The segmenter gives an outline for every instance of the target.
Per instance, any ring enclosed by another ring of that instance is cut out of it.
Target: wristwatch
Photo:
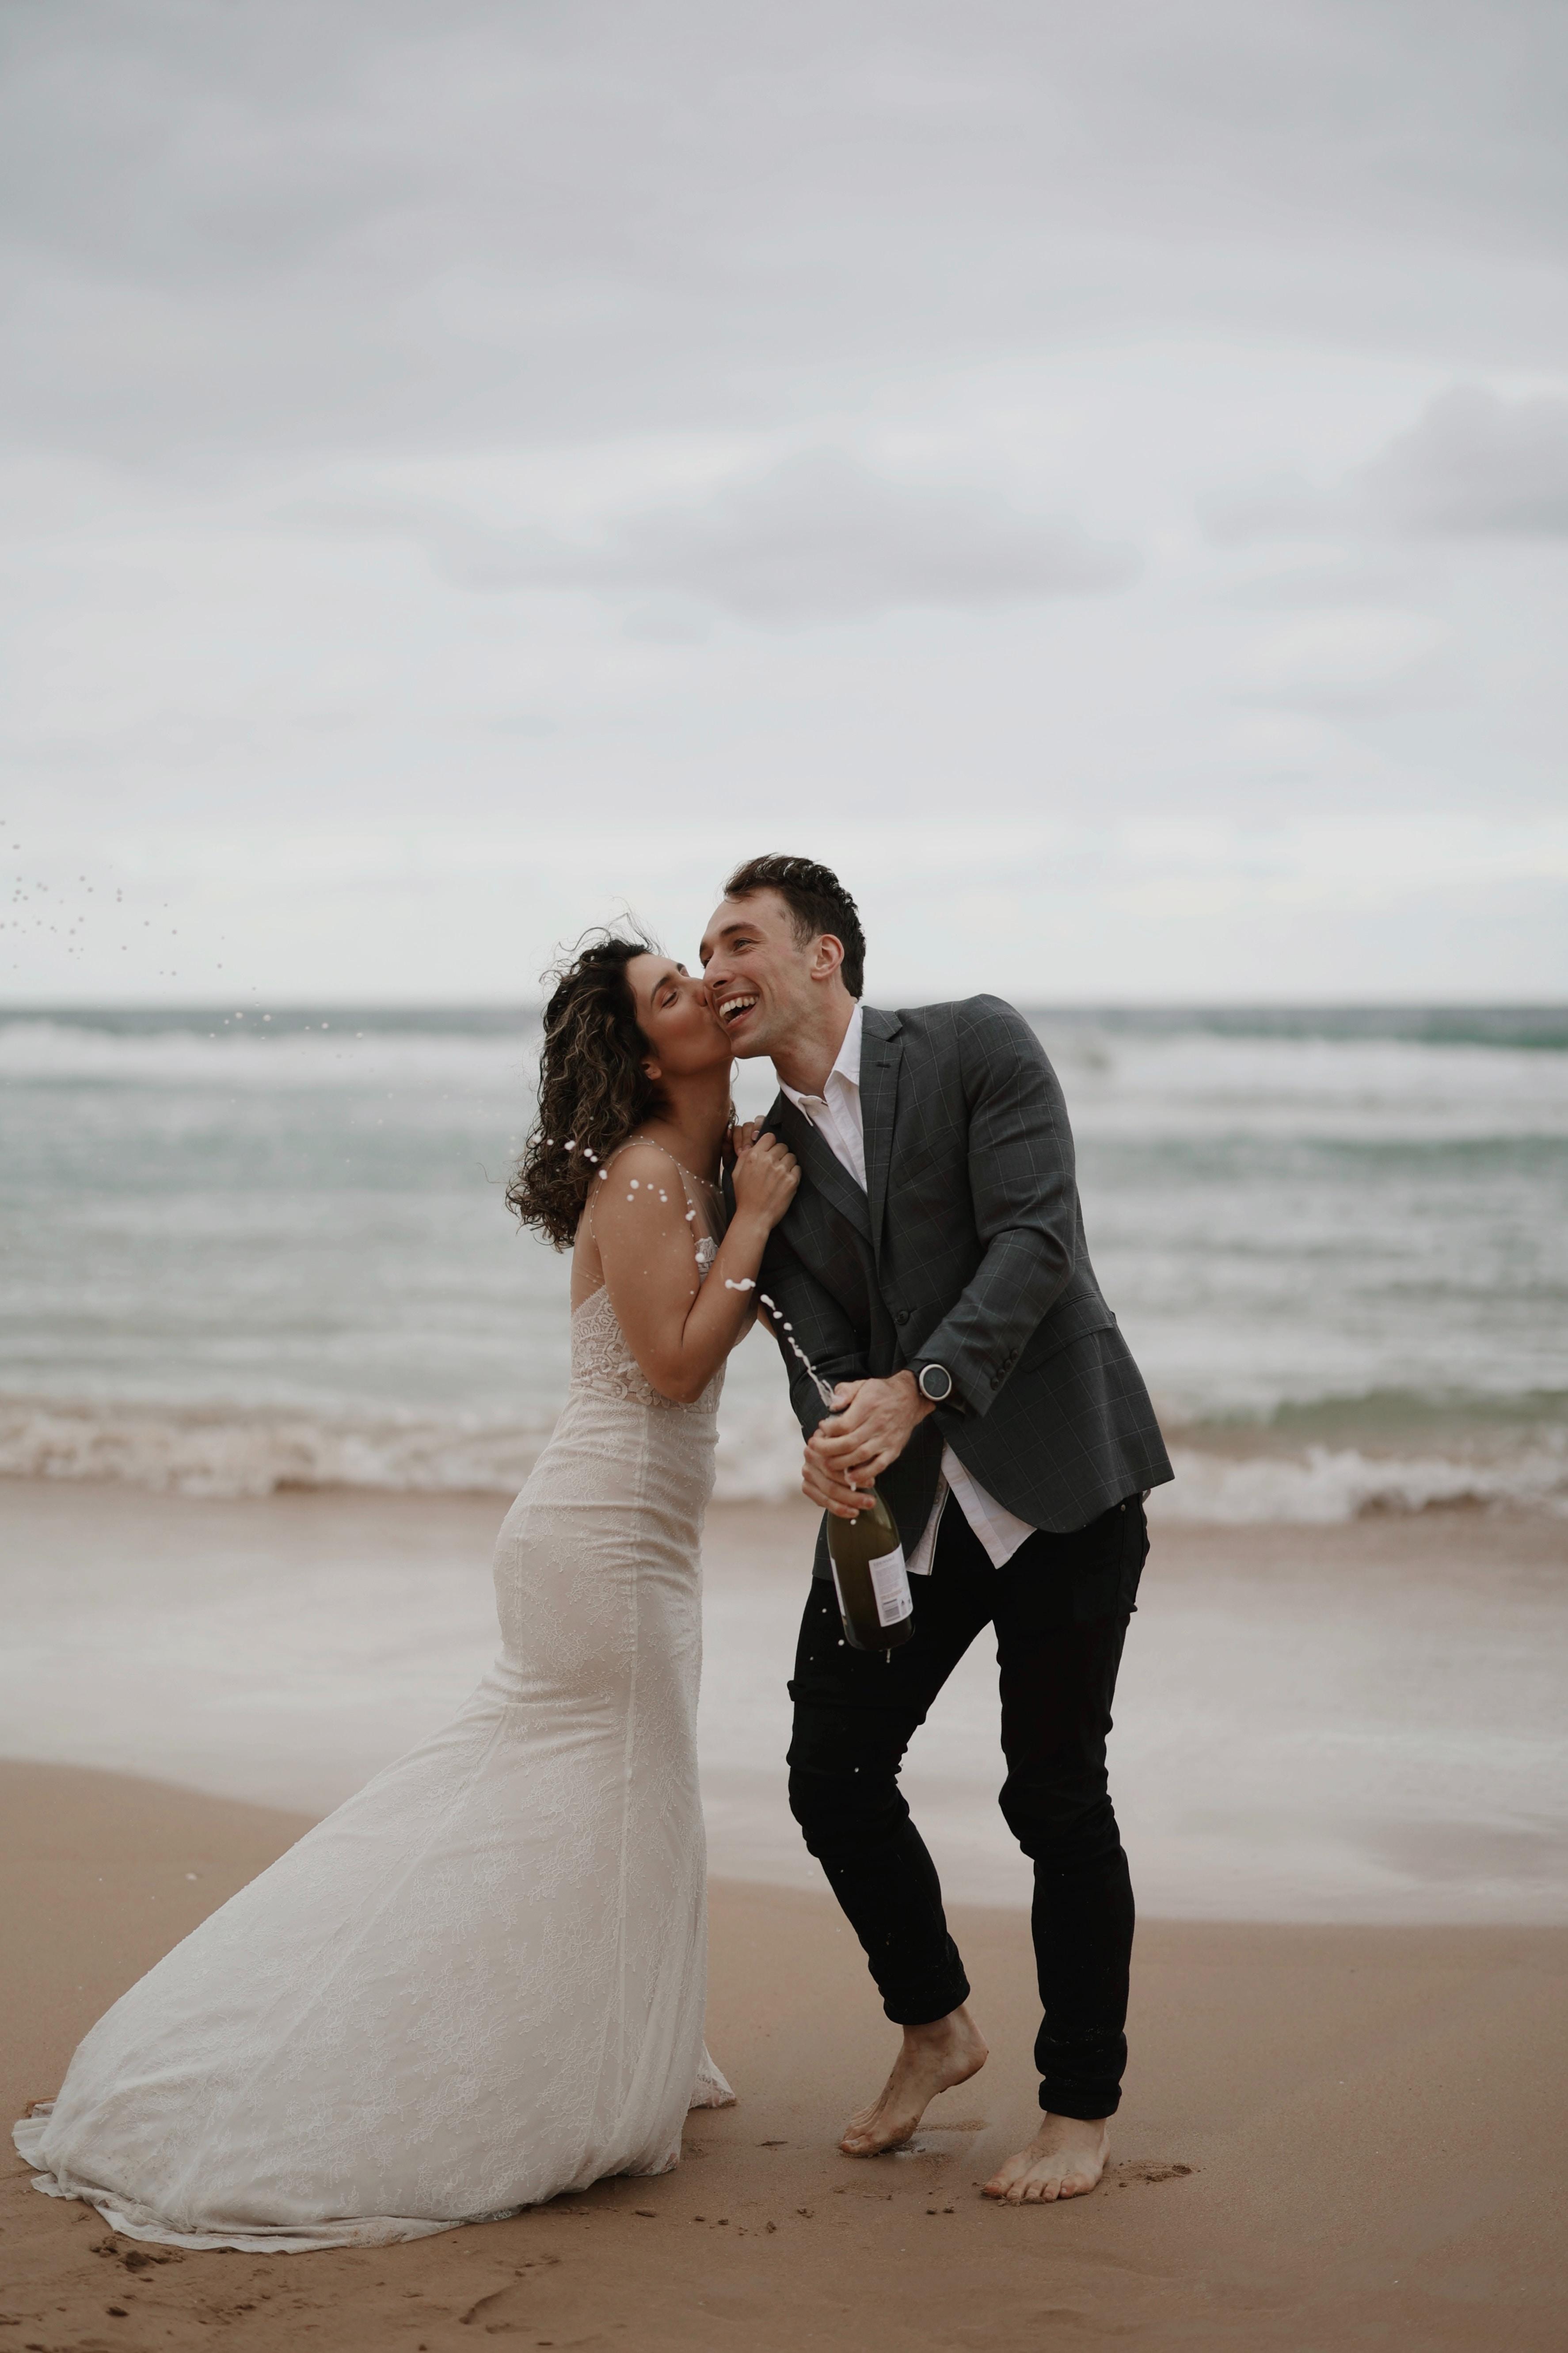
[[[939,1363],[929,1362],[921,1366],[916,1372],[917,1385],[921,1394],[931,1404],[942,1404],[951,1398],[953,1388],[952,1378],[947,1368]]]

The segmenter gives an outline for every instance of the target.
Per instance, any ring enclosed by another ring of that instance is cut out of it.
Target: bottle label
[[[868,1565],[879,1622],[883,1627],[898,1623],[912,1614],[912,1599],[901,1545],[889,1554],[870,1561]]]

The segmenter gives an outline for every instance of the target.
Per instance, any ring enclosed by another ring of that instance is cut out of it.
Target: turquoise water
[[[558,1405],[565,1371],[565,1264],[514,1228],[500,1199],[505,1169],[529,1115],[534,1028],[526,1011],[232,1011],[0,1016],[0,1467],[244,1493],[290,1482],[509,1487],[524,1472]],[[1238,1517],[1319,1517],[1470,1498],[1568,1503],[1568,1009],[1042,1011],[1033,1017],[1068,1090],[1095,1263],[1182,1451],[1183,1481],[1165,1506]],[[793,1482],[795,1450],[773,1350],[758,1338],[739,1351],[727,1388],[721,1481],[730,1494],[782,1493]],[[765,1066],[740,1072],[742,1109],[761,1109],[772,1087]]]

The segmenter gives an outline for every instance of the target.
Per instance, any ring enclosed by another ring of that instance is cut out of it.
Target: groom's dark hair
[[[723,887],[726,898],[742,899],[766,889],[774,892],[789,908],[797,937],[803,944],[818,934],[828,934],[841,941],[844,952],[841,974],[848,993],[858,1000],[863,993],[865,938],[855,901],[829,868],[809,860],[778,854],[766,854],[748,860],[735,870]]]

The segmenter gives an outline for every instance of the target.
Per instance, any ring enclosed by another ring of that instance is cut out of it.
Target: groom
[[[900,1528],[916,1595],[913,1639],[884,1658],[843,1642],[823,1529],[792,1681],[791,1807],[859,1939],[902,2046],[882,2095],[847,2125],[841,2147],[868,2157],[908,2140],[931,2098],[977,2072],[988,2051],[966,2008],[970,1988],[944,1916],[937,1874],[897,1786],[906,1746],[971,1641],[990,1623],[999,1655],[1005,1817],[1034,1866],[1033,1934],[1044,2016],[1036,2046],[1042,2129],[984,2187],[1015,2203],[1084,2193],[1100,2179],[1121,2078],[1134,1900],[1105,1774],[1115,1678],[1147,1548],[1143,1493],[1173,1476],[1147,1392],[1089,1262],[1064,1098],[1033,1029],[992,996],[894,1014],[861,1005],[865,940],[854,901],[830,871],[805,859],[764,855],[737,869],[700,949],[712,999],[740,1057],[771,1056],[782,1087],[765,1124],[796,1154],[805,1181],[765,1253],[762,1280],[805,1354],[836,1388],[833,1417],[792,1357],[791,1398],[806,1436],[804,1491],[826,1512],[853,1516],[876,1479]]]

